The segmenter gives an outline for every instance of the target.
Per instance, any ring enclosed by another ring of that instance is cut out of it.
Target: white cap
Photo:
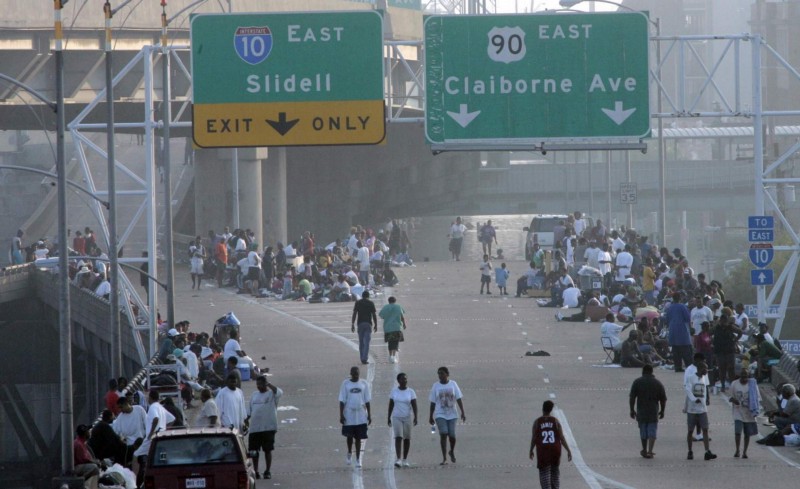
[[[178,331],[174,328],[173,328],[169,330],[167,334],[171,337],[177,336],[179,335]]]

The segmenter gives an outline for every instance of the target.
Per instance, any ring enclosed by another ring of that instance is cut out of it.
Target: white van
[[[542,249],[546,249],[554,247],[554,235],[553,228],[561,221],[567,221],[568,215],[533,215],[530,226],[522,228],[527,232],[525,249],[526,251],[526,260],[530,260],[532,247],[534,243],[538,243]]]

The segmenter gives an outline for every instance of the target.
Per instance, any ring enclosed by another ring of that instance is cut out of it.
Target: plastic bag
[[[115,464],[109,468],[101,475],[112,475],[115,481],[119,481],[121,477],[124,482],[124,487],[127,489],[136,489],[136,476],[132,471],[123,467],[119,464]],[[101,487],[103,482],[98,482]],[[107,486],[111,488],[116,486]]]

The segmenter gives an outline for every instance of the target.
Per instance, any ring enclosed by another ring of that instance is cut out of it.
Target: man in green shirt
[[[403,332],[402,330],[406,329],[406,325],[404,315],[404,310],[396,302],[396,298],[392,296],[388,298],[388,302],[380,311],[379,315],[384,321],[383,328],[386,341],[388,345],[389,355],[391,363],[397,363],[398,359],[397,355],[399,342],[404,341]]]

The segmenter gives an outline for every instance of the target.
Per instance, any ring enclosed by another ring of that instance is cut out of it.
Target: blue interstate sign
[[[751,285],[758,286],[762,286],[773,285],[774,281],[774,275],[772,269],[756,269],[751,271]]]
[[[757,267],[763,268],[769,265],[772,261],[774,257],[774,250],[771,245],[761,246],[754,244],[749,250],[749,257],[752,264]]]
[[[272,34],[269,26],[262,26],[258,27],[238,27],[235,32],[234,37],[235,50],[237,54],[242,60],[251,65],[257,65],[266,59],[269,55],[272,49]]]
[[[748,216],[748,228],[753,229],[774,229],[774,216],[753,216]]]

